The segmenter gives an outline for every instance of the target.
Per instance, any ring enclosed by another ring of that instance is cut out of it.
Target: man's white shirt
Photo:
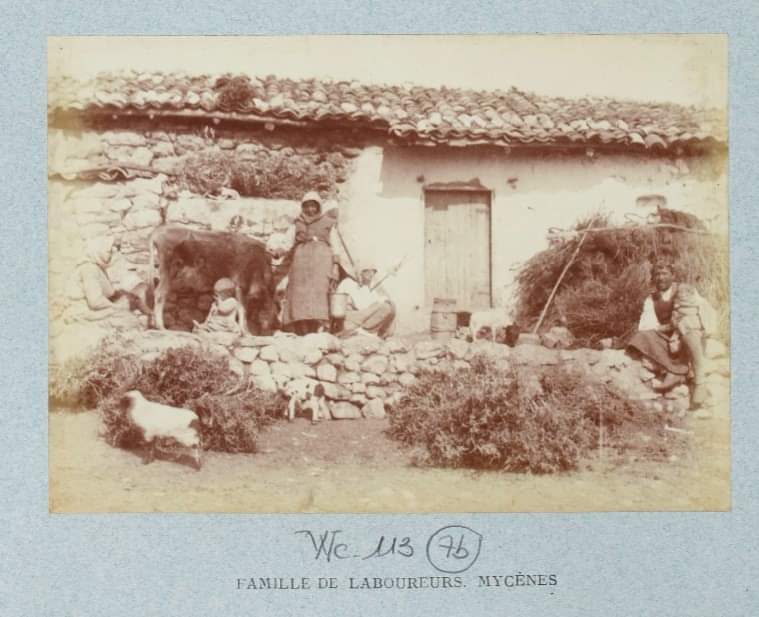
[[[348,295],[351,299],[356,310],[363,310],[375,303],[384,301],[386,299],[375,290],[371,290],[371,285],[367,286],[361,286],[356,281],[351,278],[345,278],[339,285],[337,289],[337,293],[343,293]]]

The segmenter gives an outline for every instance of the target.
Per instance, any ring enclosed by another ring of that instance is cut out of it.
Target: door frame
[[[489,197],[488,212],[488,248],[489,308],[494,308],[493,271],[493,210],[495,198],[495,191],[474,181],[467,182],[453,182],[443,183],[439,182],[424,184],[421,192],[422,204],[424,211],[422,241],[424,247],[423,272],[425,286],[424,291],[425,303],[427,296],[427,291],[426,287],[428,283],[427,276],[426,251],[426,236],[427,222],[426,215],[427,201],[426,197],[427,193],[460,192],[487,193]]]

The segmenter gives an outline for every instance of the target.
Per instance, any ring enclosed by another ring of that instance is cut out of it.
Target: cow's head
[[[246,308],[246,313],[248,321],[248,326],[252,333],[259,335],[271,335],[278,326],[277,306],[273,292],[268,285],[255,282],[250,287],[247,295]]]
[[[179,257],[175,257],[171,262],[169,266],[169,275],[173,288],[179,290],[206,290],[209,286],[209,281],[204,269],[204,265],[203,260],[188,261]]]

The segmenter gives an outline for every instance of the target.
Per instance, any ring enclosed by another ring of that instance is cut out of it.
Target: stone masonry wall
[[[555,366],[562,363],[573,365],[589,373],[597,380],[614,385],[633,399],[640,400],[650,412],[685,411],[688,406],[688,388],[682,385],[666,395],[660,395],[652,390],[657,378],[646,365],[633,359],[622,350],[554,349],[532,344],[520,344],[513,348],[488,341],[467,342],[462,340],[409,342],[399,339],[380,340],[373,337],[356,336],[342,341],[329,334],[313,334],[302,337],[287,335],[239,338],[225,334],[198,335],[176,332],[149,331],[134,334],[131,343],[144,360],[154,359],[165,349],[187,345],[230,357],[231,369],[261,388],[288,393],[302,389],[307,384],[323,383],[333,418],[385,417],[386,408],[396,402],[407,387],[414,383],[422,370],[453,372],[470,367],[469,362],[475,354],[486,354],[501,362],[524,366]],[[720,403],[716,408],[726,412],[728,407],[729,365],[725,348],[716,344],[706,348],[709,358],[707,371],[708,387],[713,400]]]
[[[225,190],[213,196],[193,193],[180,174],[184,164],[198,154],[229,153],[255,167],[258,161],[300,161],[319,173],[311,179],[321,182],[320,191],[323,196],[337,195],[351,156],[357,151],[315,137],[290,145],[279,136],[226,133],[222,137],[207,129],[202,134],[159,131],[72,131],[52,128],[49,137],[49,227],[50,231],[49,254],[51,317],[52,322],[65,303],[65,284],[83,255],[88,238],[113,237],[116,244],[109,275],[117,287],[131,288],[147,279],[149,257],[148,240],[155,227],[165,222],[198,229],[233,230],[264,242],[275,255],[290,249],[294,240],[293,222],[300,210],[298,199],[275,199],[263,197],[241,197],[234,190]],[[203,282],[201,287],[182,290],[170,297],[166,309],[167,327],[190,330],[193,320],[203,321],[211,304],[209,283]],[[89,182],[78,180],[77,172],[120,165],[133,166],[158,174],[150,178],[141,177],[115,182],[99,180]],[[277,184],[271,178],[257,177],[261,191],[276,191]],[[325,209],[336,206],[336,202],[326,202]],[[286,172],[297,174],[298,168]]]

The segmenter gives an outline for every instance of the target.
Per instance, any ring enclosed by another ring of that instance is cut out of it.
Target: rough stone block
[[[469,344],[465,341],[460,339],[451,339],[447,344],[447,351],[453,358],[462,360],[467,357],[470,352],[470,348]]]
[[[415,363],[413,354],[405,354],[401,353],[393,356],[392,358],[393,368],[397,373],[409,372],[414,367]]]
[[[365,359],[361,366],[362,370],[370,373],[381,374],[387,370],[389,362],[388,357],[378,354],[372,354]]]
[[[291,365],[283,362],[273,362],[270,366],[271,371],[272,375],[277,376],[285,376],[292,379],[293,375],[291,369]]]
[[[399,378],[400,385],[407,387],[411,385],[416,382],[416,377],[411,373],[406,372],[401,374]]]
[[[377,385],[380,383],[380,379],[379,375],[372,373],[368,372],[364,372],[361,376],[361,380],[364,384],[369,385]]]
[[[416,358],[421,360],[439,357],[445,353],[445,347],[440,342],[434,341],[421,341],[415,345],[414,352]]]
[[[358,355],[352,355],[345,358],[344,367],[346,371],[355,372],[359,372],[361,369],[361,364],[362,358]]]
[[[310,365],[314,365],[320,362],[322,358],[322,354],[321,350],[317,349],[312,349],[310,350],[304,350],[302,357],[303,363]]]
[[[335,401],[328,404],[333,418],[338,419],[356,419],[361,418],[361,411],[359,407],[347,401]]]
[[[343,350],[349,354],[357,354],[368,355],[379,352],[382,345],[381,339],[371,336],[356,335],[345,339],[342,343]]]
[[[361,411],[364,418],[373,418],[380,419],[385,418],[386,414],[384,402],[379,397],[370,398],[363,407]]]
[[[318,379],[322,381],[333,382],[337,381],[337,369],[333,365],[328,362],[320,362],[316,368],[316,372]]]
[[[540,335],[536,334],[523,332],[519,336],[517,340],[517,345],[541,345],[541,339]]]
[[[338,384],[329,382],[322,382],[325,392],[326,398],[333,400],[349,400],[353,394],[350,389]]]
[[[147,140],[143,134],[135,132],[119,131],[109,131],[102,134],[102,138],[105,143],[112,146],[144,146],[147,144]]]
[[[366,394],[369,399],[374,399],[379,398],[384,399],[386,395],[385,389],[379,386],[371,385],[366,387]]]
[[[190,198],[185,197],[181,197],[176,201],[169,203],[166,213],[166,221],[169,223],[175,223],[184,224],[195,223],[206,226],[210,225],[210,212],[206,200],[201,198],[194,197]]]
[[[356,372],[349,371],[347,372],[341,372],[338,376],[337,380],[339,384],[345,385],[350,384],[361,381],[361,375]]]
[[[155,157],[172,157],[176,154],[174,146],[171,142],[161,141],[151,144],[150,148],[153,153]]]
[[[518,365],[531,365],[535,366],[546,365],[553,365],[558,364],[558,352],[544,347],[530,344],[516,346],[511,351],[511,358],[514,363]]]
[[[290,367],[290,373],[293,378],[305,378],[303,377],[315,378],[317,375],[315,370],[313,367],[301,362],[291,362],[287,365]]]
[[[279,353],[276,347],[269,345],[270,346],[263,347],[260,352],[260,358],[265,361],[270,362],[275,362],[279,360]]]
[[[130,230],[140,228],[155,227],[161,224],[161,216],[158,210],[143,209],[133,212],[129,212],[124,218],[123,223],[126,228]]]
[[[333,352],[326,355],[325,357],[327,361],[333,365],[338,368],[343,368],[345,364],[345,358],[341,353],[337,352]],[[361,365],[357,364],[354,370],[358,370]]]
[[[250,374],[256,376],[267,376],[271,374],[270,365],[266,362],[260,359],[257,359],[251,362],[249,369]]]
[[[260,389],[271,392],[276,392],[279,388],[278,384],[272,376],[268,374],[261,374],[252,376],[251,383]]]
[[[258,354],[258,349],[251,347],[238,347],[233,352],[235,357],[242,362],[250,364],[257,358]]]

